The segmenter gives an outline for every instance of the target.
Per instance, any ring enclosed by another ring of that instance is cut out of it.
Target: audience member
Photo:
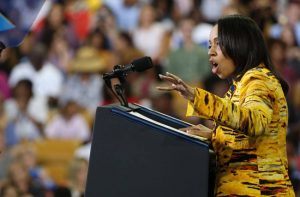
[[[33,140],[40,139],[43,134],[41,130],[42,124],[42,120],[37,117],[35,113],[36,109],[36,105],[33,102],[33,85],[31,81],[27,79],[19,80],[13,90],[13,97],[5,102],[5,108],[8,119],[8,123],[5,132],[6,142],[8,146],[14,145],[24,140]]]
[[[122,0],[116,1],[106,0],[105,3],[112,11],[116,18],[119,29],[124,31],[131,32],[137,27],[140,12],[142,12],[140,9],[139,1],[137,0]]]
[[[8,171],[6,182],[6,184],[11,186],[12,187],[17,191],[18,195],[18,196],[27,195],[29,194],[35,197],[42,197],[45,195],[43,194],[44,190],[43,187],[37,182],[33,181],[30,176],[27,168],[20,161],[16,160],[12,162]]]
[[[150,5],[144,5],[141,10],[139,17],[139,23],[137,27],[133,30],[132,38],[133,38],[134,45],[146,55],[151,57],[154,61],[154,62],[158,60],[158,51],[160,47],[161,42],[165,32],[164,26],[160,23],[156,21],[156,17],[154,8]]]
[[[62,85],[63,79],[62,73],[52,64],[48,62],[47,57],[47,49],[44,44],[40,43],[34,43],[29,55],[28,56],[28,60],[21,62],[13,68],[12,72],[9,78],[9,83],[11,87],[15,86],[19,80],[26,78],[31,80],[33,84],[33,92],[35,96],[50,97],[57,97],[60,93]]]
[[[170,72],[181,77],[184,80],[190,83],[197,84],[201,83],[207,75],[211,72],[208,59],[207,50],[203,47],[198,45],[193,41],[192,37],[192,33],[195,26],[194,21],[189,18],[185,18],[180,21],[179,28],[179,35],[178,48],[172,50],[167,57],[166,64],[166,69]]]
[[[78,140],[83,142],[89,140],[91,132],[90,131],[88,124],[81,114],[79,113],[78,106],[77,102],[73,100],[69,99],[70,100],[63,101],[61,104],[61,109],[59,113],[53,117],[45,127],[45,134],[46,138],[53,139]]]
[[[70,66],[69,73],[63,86],[61,90],[65,93],[59,96],[62,101],[72,98],[81,107],[88,110],[93,116],[94,114],[98,103],[102,101],[101,87],[103,86],[103,82],[100,77],[100,73],[106,69],[106,63],[105,61],[94,47],[84,46],[79,48]]]

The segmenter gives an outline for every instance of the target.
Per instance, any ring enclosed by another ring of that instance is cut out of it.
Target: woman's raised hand
[[[160,73],[159,77],[163,80],[167,81],[171,83],[171,86],[161,87],[157,87],[158,90],[166,91],[170,91],[175,90],[179,92],[182,96],[188,100],[193,102],[194,101],[195,93],[195,89],[186,84],[184,81],[177,76],[173,74],[167,72],[166,75],[161,75]]]

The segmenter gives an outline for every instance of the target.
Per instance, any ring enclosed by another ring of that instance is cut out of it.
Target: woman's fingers
[[[184,127],[186,128],[181,128],[178,130],[185,132],[186,132],[192,127]]]
[[[164,87],[156,87],[158,90],[169,91],[175,90],[175,87],[171,86],[166,86]]]
[[[211,139],[212,131],[212,130],[200,124],[198,125],[194,125],[189,127],[181,128],[180,130],[192,135],[194,135],[202,137],[209,139]]]
[[[208,128],[201,124],[197,125],[195,125],[183,128],[178,129],[191,135],[193,135],[203,137],[209,139],[211,139],[212,135],[212,130]]]
[[[158,76],[162,79],[167,81],[171,83],[171,86],[165,87],[157,87],[158,90],[168,91],[175,90],[179,92],[185,98],[191,101],[194,99],[194,89],[192,88],[183,81],[182,79],[175,75],[167,72],[166,75],[159,74],[161,75]]]
[[[175,84],[180,84],[184,83],[182,80],[182,79],[175,75],[168,72],[166,72],[166,75],[161,75],[161,74],[159,75],[161,79],[167,80]]]
[[[163,87],[157,87],[158,90],[163,90],[167,91],[176,90],[181,91],[185,91],[185,86],[183,86],[182,81],[181,79],[176,76],[169,73],[167,73],[168,76],[160,74],[159,75],[160,78],[167,81],[171,83],[171,86]]]
[[[167,76],[172,78],[178,83],[182,83],[182,79],[181,79],[177,76],[171,73],[167,72],[166,73]]]
[[[175,75],[167,72],[166,75],[159,74],[159,77],[164,80],[166,80],[176,85],[181,85],[186,89],[190,89],[190,86],[185,83],[182,79]],[[180,89],[182,89],[181,87]]]
[[[171,86],[159,87],[155,87],[159,90],[169,91],[176,90],[182,93],[186,91],[185,87],[182,85],[178,85],[172,84]]]
[[[188,134],[194,135],[202,137],[209,139],[211,138],[212,133],[208,131],[198,129],[192,128],[194,129],[190,129],[186,131]]]
[[[186,89],[190,89],[190,86],[188,85],[183,81],[181,81],[181,83]]]
[[[159,74],[159,77],[164,80],[168,81],[172,83],[176,84],[179,82],[177,80],[169,76]]]

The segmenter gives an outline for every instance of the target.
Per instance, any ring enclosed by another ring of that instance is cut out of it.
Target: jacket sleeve
[[[274,100],[274,90],[270,90],[270,89],[264,80],[260,79],[256,79],[252,80],[248,80],[245,84],[241,91],[239,99],[239,104],[234,103],[228,99],[222,98],[219,97],[202,89],[197,88],[195,98],[193,103],[189,101],[186,115],[189,116],[197,115],[203,118],[206,118],[214,120],[219,124],[233,129],[239,132],[242,132],[247,135],[252,136],[256,136],[261,135],[268,131],[268,125],[272,118],[273,111],[272,107]]]

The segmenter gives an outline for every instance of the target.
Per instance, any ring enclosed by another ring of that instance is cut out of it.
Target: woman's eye
[[[212,46],[210,45],[209,44],[208,49],[211,49]]]

